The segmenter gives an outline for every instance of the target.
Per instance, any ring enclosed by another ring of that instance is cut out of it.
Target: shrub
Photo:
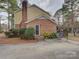
[[[19,36],[18,29],[11,29],[10,32],[13,33],[13,37],[18,37]]]
[[[5,32],[5,35],[9,38],[13,37],[12,36],[10,32]]]
[[[55,39],[53,38],[57,38],[57,37],[56,33],[51,33],[50,38]]]
[[[5,31],[0,31],[0,33],[3,33]]]
[[[30,39],[34,37],[33,34],[34,36],[34,29],[32,28],[27,28],[29,29],[23,28],[21,29],[11,29],[7,32],[5,32],[5,35],[9,38],[21,37],[23,39]]]
[[[0,33],[3,33],[3,30],[1,26],[0,29]]]
[[[57,38],[56,33],[48,33],[46,31],[43,35],[45,39],[52,39]]]
[[[18,31],[18,29],[11,29],[7,32],[5,32],[5,34],[8,38],[12,38],[17,37],[19,36]]]
[[[48,39],[50,35],[50,33],[46,32],[44,32],[43,35],[45,39]]]
[[[34,29],[32,28],[27,28],[29,29],[25,30],[25,33],[21,35],[21,38],[24,39],[33,39],[34,37]]]
[[[19,36],[23,35],[25,33],[26,29],[27,28],[23,28],[18,30],[19,34]]]
[[[69,33],[68,29],[64,29],[64,37],[68,37],[68,31]]]

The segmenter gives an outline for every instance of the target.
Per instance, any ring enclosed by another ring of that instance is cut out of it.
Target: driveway
[[[79,59],[79,46],[74,44],[69,43],[64,41],[48,40],[49,41],[40,42],[28,44],[13,45],[0,45],[0,59]]]

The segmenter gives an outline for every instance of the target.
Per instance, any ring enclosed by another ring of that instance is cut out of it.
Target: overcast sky
[[[64,3],[64,0],[27,0],[32,4],[36,4],[45,10],[49,12],[53,15],[57,10],[61,8],[63,3]]]

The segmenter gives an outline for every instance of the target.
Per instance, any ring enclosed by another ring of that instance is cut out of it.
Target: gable
[[[28,8],[28,13],[27,11],[28,16],[27,14],[28,20],[30,20],[35,19],[39,17],[44,16],[48,18],[49,20],[50,16],[50,15],[41,10],[35,6],[32,6]]]
[[[47,12],[43,10],[37,6],[35,5],[33,5],[27,8],[28,9],[27,12],[28,10],[27,15],[27,20],[30,21],[31,21],[38,18],[42,16],[48,18],[46,19],[50,19],[50,14]],[[15,24],[19,24],[21,22],[22,18],[22,10],[18,10],[20,11],[16,11],[14,17],[15,21],[14,19],[15,23]]]
[[[41,8],[34,4],[35,5],[30,6],[33,7],[35,7],[39,9],[41,11],[45,13],[50,16],[51,16],[49,13]]]

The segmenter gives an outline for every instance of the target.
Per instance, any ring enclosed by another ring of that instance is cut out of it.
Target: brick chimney
[[[28,1],[27,0],[23,0],[22,3],[22,20],[20,24],[20,28],[26,28],[26,24],[25,23],[27,20],[27,9]]]

